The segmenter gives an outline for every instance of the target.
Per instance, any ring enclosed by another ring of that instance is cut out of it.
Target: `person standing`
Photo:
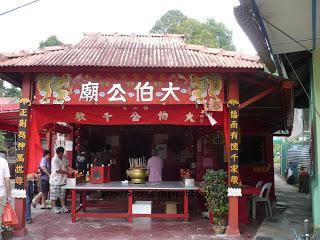
[[[110,162],[110,155],[111,157],[110,152],[111,146],[107,144],[107,145],[103,147],[103,151],[99,152],[99,157],[98,161],[97,166],[107,166]]]
[[[65,185],[66,184],[67,174],[71,174],[75,172],[75,170],[70,167],[69,164],[68,160],[63,156],[64,154],[64,148],[59,146],[56,150],[56,154],[52,160],[51,167],[51,173],[49,182],[50,184],[50,199],[52,203],[52,212],[57,214],[61,212],[65,213],[69,211],[66,207],[65,204],[65,200],[66,190],[61,187]],[[56,201],[59,199],[61,204],[61,208],[59,210],[56,205]]]
[[[11,195],[10,176],[10,172],[8,163],[6,159],[5,158],[5,154],[4,152],[0,152],[0,216],[2,216],[4,207],[6,202],[10,202]],[[2,226],[2,217],[0,217],[0,236],[1,238]]]
[[[149,173],[148,181],[151,182],[161,182],[162,180],[162,175],[163,161],[158,155],[158,151],[154,149],[152,152],[152,157],[148,159],[147,166]]]
[[[28,224],[32,223],[31,212],[31,206],[32,200],[34,196],[34,181],[37,176],[37,174],[33,173],[35,174],[27,174],[27,181],[26,198],[26,223]]]
[[[88,155],[84,147],[83,151],[78,153],[76,157],[76,162],[78,170],[78,172],[82,172],[84,176],[86,175],[88,170],[87,168],[87,164],[89,163],[88,159]]]
[[[47,201],[50,186],[49,184],[49,180],[51,172],[51,165],[49,160],[50,158],[50,151],[46,150],[44,150],[43,157],[41,160],[39,168],[40,168],[40,175],[41,173],[40,182],[40,191],[37,195],[32,201],[32,205],[35,209],[36,205],[36,203],[40,201],[41,198],[41,209],[43,209],[50,208],[46,206],[46,199]]]

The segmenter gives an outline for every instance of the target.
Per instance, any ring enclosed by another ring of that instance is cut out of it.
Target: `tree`
[[[21,91],[20,89],[13,86],[12,86],[8,88],[4,86],[4,81],[0,79],[0,97],[21,97]]]
[[[151,30],[150,32],[155,33],[164,34],[171,33],[175,33],[175,31],[176,27],[180,25],[183,22],[188,19],[188,17],[184,15],[181,11],[177,10],[170,10],[158,20],[156,22],[154,26]]]
[[[4,81],[0,79],[0,97],[4,97],[6,93],[6,89],[4,85]]]
[[[217,47],[216,40],[213,33],[202,23],[197,20],[189,18],[188,19],[184,21],[175,28],[175,33],[180,34],[184,34],[188,43],[190,44],[203,45],[209,47]]]
[[[54,35],[53,35],[49,37],[44,41],[42,41],[39,43],[39,47],[42,48],[50,46],[59,46],[64,44]]]
[[[223,23],[217,22],[212,18],[210,18],[204,23],[194,19],[188,17],[178,10],[170,10],[159,19],[151,30],[150,33],[171,34],[184,34],[186,37],[186,42],[190,44],[204,45],[204,46],[216,48],[222,48],[228,50],[235,50],[235,47],[232,42],[232,33]]]
[[[6,89],[6,97],[21,97],[21,91],[20,89],[13,86],[10,86],[12,87]]]
[[[217,22],[212,18],[209,18],[206,22],[205,24],[211,33],[212,32],[215,36],[216,43],[218,48],[221,48],[229,50],[235,50],[235,47],[232,41],[232,31],[227,28],[223,23]]]

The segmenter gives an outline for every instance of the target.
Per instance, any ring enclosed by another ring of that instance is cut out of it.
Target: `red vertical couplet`
[[[239,88],[238,81],[233,74],[229,77],[228,108],[228,113],[229,133],[229,146],[225,146],[229,149],[228,174],[228,183],[229,189],[233,188],[235,189],[239,188],[239,183],[238,160],[238,145],[239,141],[238,130],[239,103]],[[225,234],[231,236],[240,236],[239,225],[239,221],[238,196],[229,196],[228,224]]]
[[[25,176],[24,178],[25,171],[25,167],[26,145],[27,132],[28,116],[28,107],[32,105],[31,104],[30,100],[26,98],[22,98],[20,101],[19,120],[18,126],[17,143],[17,155],[16,159],[15,176],[15,189],[22,190],[26,189],[25,188]]]
[[[14,234],[14,236],[18,237],[22,237],[26,235],[27,234],[27,230],[25,226],[26,199],[24,198],[15,198],[15,210],[18,216],[18,223],[15,227]],[[32,99],[32,94],[31,90],[32,88],[32,81],[31,76],[28,72],[23,75],[22,82],[22,96],[24,100],[21,101],[26,101],[26,99]],[[29,133],[30,127],[28,123],[29,117],[29,113],[28,115],[26,125],[26,130],[25,128],[26,134],[25,145],[24,166],[28,166],[28,162],[29,140]],[[23,168],[23,174],[18,175],[22,177],[23,183],[24,188],[26,183],[26,181],[25,183],[26,175],[26,168]],[[16,161],[18,162],[18,155]],[[16,182],[17,184],[17,180],[16,178]],[[20,121],[19,124],[20,126]]]
[[[230,153],[229,172],[230,170],[229,179],[229,187],[232,188],[239,188],[239,171],[238,156],[239,140],[238,121],[239,107],[239,103],[236,99],[232,99],[228,102],[230,125]]]
[[[73,150],[73,133],[70,133],[65,135],[65,142],[66,140],[65,146],[65,150],[66,156],[69,162],[69,165],[72,166]]]

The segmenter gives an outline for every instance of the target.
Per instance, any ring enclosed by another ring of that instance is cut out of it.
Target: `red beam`
[[[75,217],[84,217],[101,218],[128,218],[128,213],[76,213]]]
[[[86,204],[86,208],[99,208],[110,209],[114,209],[115,207],[114,205],[100,204]],[[124,203],[123,206],[120,206],[117,208],[122,209],[127,209],[126,205],[125,207],[126,203]]]
[[[240,104],[240,109],[242,109],[255,102],[272,93],[280,89],[279,88],[278,86],[277,86],[273,86],[275,87],[271,87],[261,92],[255,96],[251,98]]]
[[[184,218],[184,214],[168,214],[161,213],[157,214],[132,214],[132,217],[136,218],[138,217],[142,217],[159,218],[177,218],[182,219]]]

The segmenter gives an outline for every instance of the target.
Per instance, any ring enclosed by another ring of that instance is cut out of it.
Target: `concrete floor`
[[[258,229],[255,235],[255,239],[268,240],[282,240],[293,239],[294,234],[290,233],[290,228],[292,228],[299,234],[303,234],[303,227],[304,219],[308,219],[310,222],[310,227],[312,224],[312,210],[311,195],[307,194],[299,193],[298,188],[287,184],[278,176],[280,175],[275,175],[275,182],[277,202],[273,210],[273,219],[269,220],[266,218]],[[312,229],[309,230],[312,232]]]
[[[76,223],[72,224],[70,214],[54,214],[49,210],[40,210],[39,207],[32,210],[33,223],[27,226],[29,234],[22,239],[31,240],[43,240],[47,239],[52,240],[74,240],[91,239],[95,240],[102,239],[111,239],[115,240],[132,239],[156,239],[190,240],[223,239],[232,239],[222,236],[215,236],[209,223],[208,219],[201,218],[199,213],[193,213],[188,224],[178,220],[138,219],[134,219],[134,222],[130,224],[124,219],[80,219]],[[292,227],[300,232],[303,232],[303,220],[306,218],[311,218],[311,203],[309,195],[300,194],[297,188],[287,185],[279,176],[275,176],[276,188],[276,193],[278,202],[273,211],[274,217],[271,221],[264,218],[264,210],[262,206],[258,210],[258,217],[256,221],[251,221],[249,225],[241,226],[240,230],[242,234],[241,239],[255,239],[266,240],[275,239],[279,240],[284,239],[288,239],[289,233],[289,228]]]

